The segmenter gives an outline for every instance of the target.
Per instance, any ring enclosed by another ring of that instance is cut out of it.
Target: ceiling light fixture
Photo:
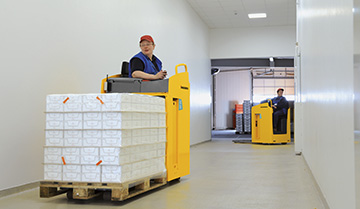
[[[252,13],[248,14],[248,16],[250,19],[257,18],[266,18],[267,17],[266,13]]]

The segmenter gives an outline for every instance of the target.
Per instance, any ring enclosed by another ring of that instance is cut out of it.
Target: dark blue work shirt
[[[273,110],[276,112],[277,111],[282,111],[284,115],[285,114],[287,113],[287,109],[289,108],[289,104],[285,97],[281,96],[276,96],[278,97],[274,97],[272,100],[273,105],[276,105],[277,108]]]

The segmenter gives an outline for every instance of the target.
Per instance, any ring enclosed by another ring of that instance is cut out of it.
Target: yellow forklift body
[[[273,134],[273,110],[271,106],[271,100],[270,103],[263,103],[252,107],[252,143],[272,144],[287,143],[291,142],[290,127],[290,109],[288,109],[286,127],[286,134]]]
[[[190,90],[189,75],[186,64],[180,64],[175,66],[175,74],[168,79],[168,92],[138,92],[141,94],[156,96],[165,98],[166,118],[166,139],[167,137],[165,163],[167,171],[167,181],[174,180],[186,175],[190,174]],[[101,93],[107,93],[104,89],[106,78],[102,80],[101,89]],[[184,72],[178,73],[178,66],[184,66],[185,70]],[[121,75],[114,75],[107,78],[121,78]]]
[[[169,88],[168,92],[158,93],[140,93],[144,94],[156,96],[161,96],[165,98],[166,114],[167,135],[166,154],[166,158],[167,180],[168,181],[190,174],[190,90],[189,75],[187,71],[187,66],[184,64],[180,64],[176,66],[176,75],[169,77]],[[177,69],[180,65],[185,67],[185,72],[177,73]]]

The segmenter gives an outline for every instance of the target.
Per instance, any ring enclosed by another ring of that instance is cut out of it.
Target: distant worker
[[[277,126],[279,119],[279,117],[287,114],[287,111],[289,107],[289,104],[285,97],[282,96],[284,91],[284,89],[283,88],[279,88],[278,90],[277,88],[277,94],[278,96],[270,100],[272,100],[273,108],[273,127],[276,132],[277,130]]]
[[[153,38],[149,35],[145,35],[140,38],[140,46],[141,52],[140,52],[132,57],[129,62],[129,77],[138,78],[149,80],[155,80],[164,79],[168,73],[164,70],[162,70],[162,64],[161,60],[154,55],[153,52],[155,48],[155,44]]]

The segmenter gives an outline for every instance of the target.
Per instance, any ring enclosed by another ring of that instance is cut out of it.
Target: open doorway
[[[293,121],[294,81],[294,67],[293,58],[272,58],[272,63],[269,58],[259,59],[232,59],[212,60],[213,74],[213,100],[212,123],[212,128],[214,131],[221,130],[234,130],[230,133],[235,134],[236,119],[234,117],[235,104],[241,104],[250,101],[251,105],[257,104],[262,100],[275,97],[276,95],[276,89],[280,87],[285,89],[284,95],[290,103],[291,111],[291,121]],[[293,133],[293,124],[291,127]]]

